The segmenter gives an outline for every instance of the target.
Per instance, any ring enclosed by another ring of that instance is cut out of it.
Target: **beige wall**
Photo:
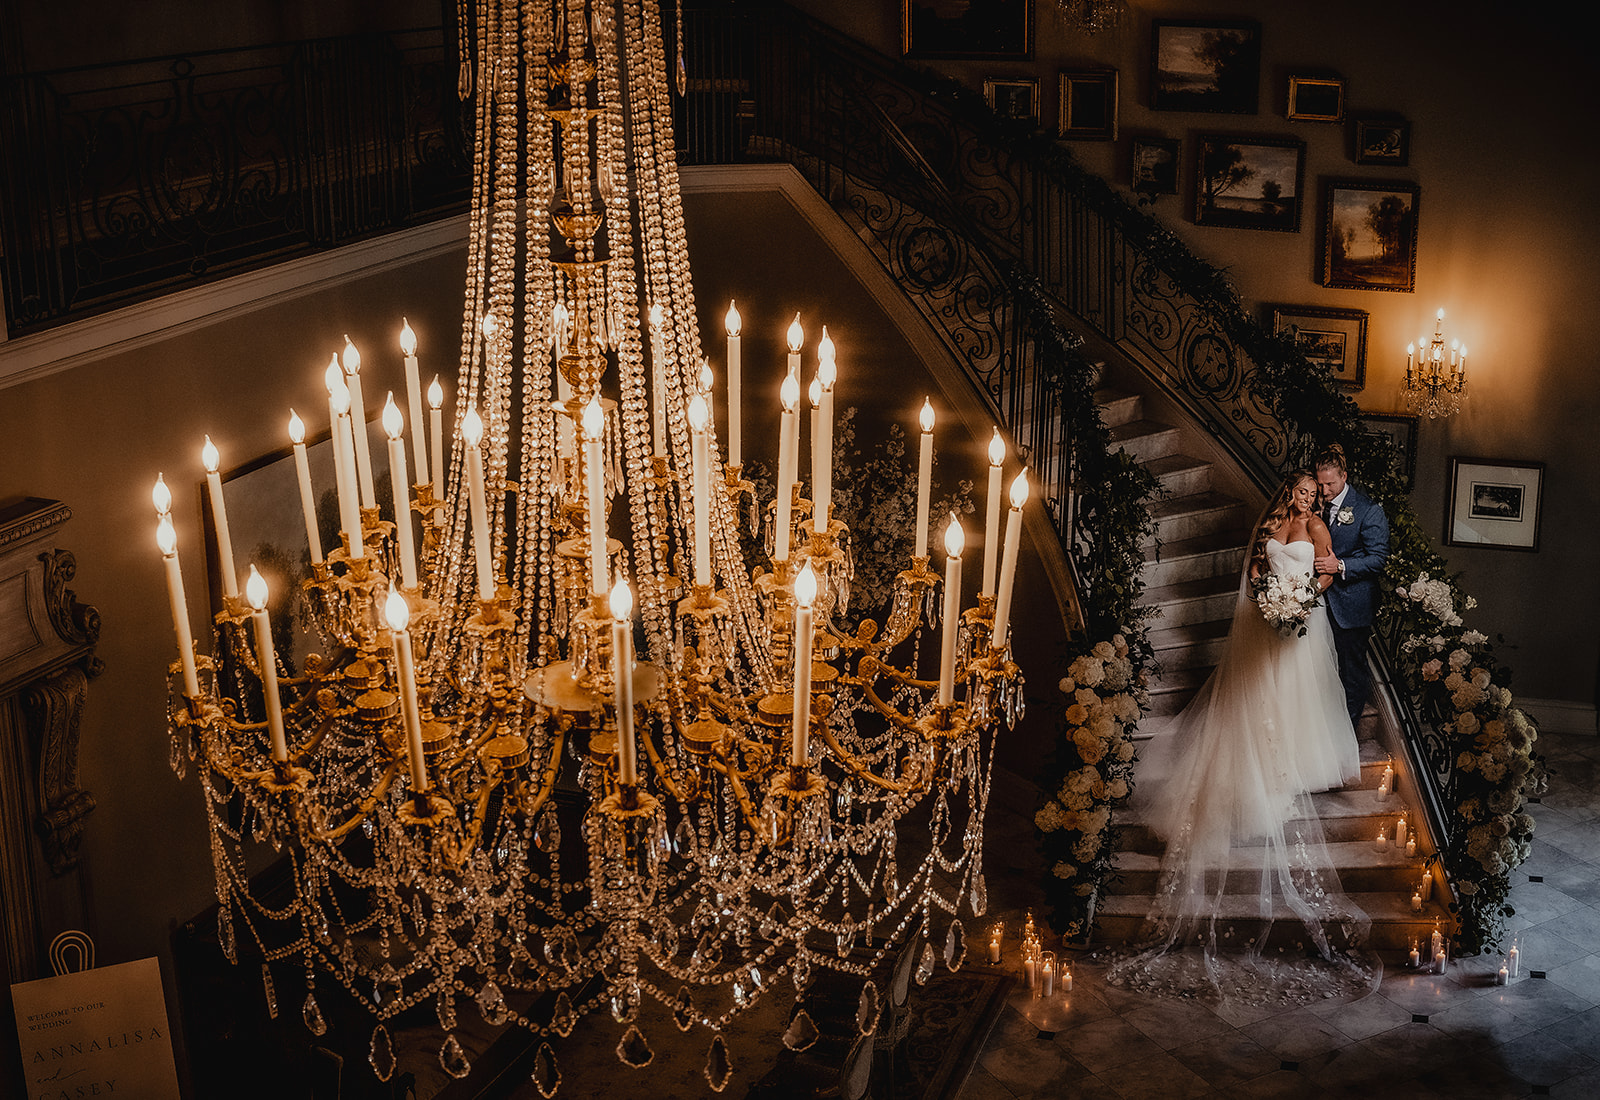
[[[1503,632],[1520,694],[1592,705],[1600,663],[1600,587],[1593,531],[1600,504],[1600,467],[1593,444],[1600,403],[1592,329],[1600,304],[1600,226],[1595,199],[1600,157],[1591,135],[1600,100],[1576,29],[1544,8],[1522,10],[1483,2],[1360,0],[1245,0],[1222,7],[1190,0],[1129,4],[1118,29],[1092,36],[1066,26],[1052,0],[1036,0],[1037,60],[1031,63],[928,61],[918,63],[980,89],[984,76],[1039,77],[1044,126],[1056,125],[1059,70],[1069,66],[1111,66],[1120,72],[1120,141],[1071,144],[1083,165],[1126,188],[1130,133],[1183,138],[1182,195],[1162,197],[1152,210],[1201,256],[1226,271],[1248,309],[1274,302],[1367,310],[1370,315],[1367,386],[1354,397],[1369,412],[1404,411],[1399,391],[1406,343],[1427,328],[1437,307],[1448,310],[1447,332],[1472,348],[1471,396],[1459,416],[1421,424],[1415,507],[1436,540],[1443,532],[1449,456],[1545,462],[1541,544],[1537,554],[1470,548],[1444,548],[1480,606],[1468,621],[1491,635]],[[1410,294],[1323,289],[1318,274],[1323,181],[1330,178],[1412,181],[1421,187],[1416,291]],[[1308,207],[1298,234],[1204,228],[1191,224],[1196,135],[1219,132],[1289,136],[1305,142]],[[1150,111],[1147,106],[1152,18],[1256,18],[1262,25],[1263,79],[1259,114],[1242,116]],[[1344,127],[1285,120],[1288,75],[1330,69],[1346,78],[1349,109],[1398,112],[1413,121],[1411,166],[1400,170],[1356,165],[1346,155]],[[800,0],[798,5],[888,53],[900,50],[899,5]]]

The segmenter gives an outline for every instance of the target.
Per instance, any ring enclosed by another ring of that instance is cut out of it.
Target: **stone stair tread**
[[[1210,576],[1146,589],[1138,603],[1142,605],[1156,605],[1176,601],[1210,597],[1238,592],[1239,579],[1234,575],[1217,574]]]
[[[1214,490],[1208,490],[1203,492],[1156,501],[1150,505],[1150,513],[1158,520],[1202,512],[1222,510],[1235,507],[1242,502],[1237,498]]]
[[[1149,630],[1148,638],[1154,651],[1191,646],[1197,643],[1217,640],[1227,636],[1231,628],[1232,618],[1200,623]]]
[[[1342,875],[1350,870],[1367,869],[1387,869],[1406,870],[1416,865],[1416,859],[1406,857],[1404,853],[1391,847],[1380,853],[1371,841],[1328,841],[1327,846],[1330,859]],[[1161,854],[1152,852],[1121,850],[1113,855],[1113,866],[1118,873],[1128,874],[1156,871],[1161,864]],[[1236,871],[1248,871],[1261,868],[1264,862],[1265,846],[1237,846],[1232,849],[1230,869]]]
[[[1211,667],[1192,667],[1170,671],[1148,686],[1148,690],[1151,697],[1180,692],[1192,692],[1201,687],[1214,669]]]
[[[1181,539],[1163,541],[1158,548],[1154,542],[1146,544],[1145,559],[1147,563],[1173,561],[1187,557],[1195,557],[1230,551],[1239,551],[1241,561],[1249,540],[1248,529],[1240,527],[1202,533]],[[1234,578],[1237,584],[1237,573]]]
[[[1142,437],[1178,432],[1178,428],[1165,422],[1148,418],[1141,418],[1111,427],[1108,431],[1109,441],[1112,446]]]
[[[1098,407],[1141,396],[1134,391],[1122,389],[1112,385],[1103,385],[1096,388],[1093,394],[1093,400]]]
[[[1441,920],[1448,925],[1453,919],[1437,898],[1424,903],[1421,912],[1412,912],[1409,898],[1398,891],[1350,892],[1345,895],[1375,923],[1400,923],[1420,926]],[[1146,894],[1109,894],[1100,899],[1096,907],[1101,916],[1141,919],[1149,913],[1154,896]],[[1257,896],[1253,894],[1223,894],[1218,911],[1219,918],[1243,923],[1258,920]],[[1273,920],[1292,920],[1297,919],[1287,906],[1279,905],[1274,908]]]

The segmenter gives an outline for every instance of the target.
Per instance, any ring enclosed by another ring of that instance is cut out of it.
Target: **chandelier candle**
[[[780,428],[779,461],[775,517],[775,542],[774,559],[780,561],[789,557],[793,484],[796,479],[796,464],[797,406],[799,398],[799,383],[796,375],[792,372],[785,377],[780,390],[782,412]]]
[[[996,650],[1005,649],[1021,532],[1022,510],[1029,494],[1025,468],[1013,482],[1010,490],[1011,508],[1007,520],[999,579],[994,622],[991,637],[991,647]]]
[[[607,542],[605,522],[604,493],[602,459],[602,439],[604,427],[604,415],[598,397],[592,397],[583,412],[583,420],[591,570],[591,590],[595,595],[609,590],[606,556]]]
[[[790,765],[796,769],[808,767],[809,757],[808,737],[809,733],[812,650],[814,631],[812,604],[816,594],[816,578],[808,561],[795,580],[794,591],[796,604],[795,619],[793,706],[793,720]]]
[[[325,373],[325,380],[330,393],[329,404],[333,438],[336,487],[339,506],[341,528],[348,542],[348,556],[352,559],[363,558],[364,550],[358,497],[354,483],[353,460],[353,446],[350,436],[349,413],[349,392],[336,357]]]
[[[609,601],[613,621],[612,634],[614,693],[618,738],[618,784],[624,787],[637,787],[636,756],[633,705],[633,681],[632,622],[633,596],[628,582],[622,578],[611,590]]]
[[[956,645],[960,616],[961,555],[964,548],[964,530],[953,512],[945,534],[946,562],[941,649],[940,675],[937,700],[941,706],[949,706],[953,701],[956,655]]]
[[[430,407],[430,423],[432,434],[432,459],[430,469],[433,482],[433,493],[436,504],[434,517],[436,523],[442,523],[444,492],[446,485],[444,461],[444,440],[442,407],[444,395],[437,375],[429,386],[428,399]]]
[[[266,583],[252,563],[246,586],[247,598],[253,610],[252,617],[257,646],[257,653],[273,759],[276,764],[287,763],[288,754],[276,666],[276,658],[269,615],[266,606],[268,591]]]
[[[702,395],[696,394],[689,404],[687,414],[691,430],[692,492],[695,583],[708,589],[714,586],[715,580],[711,567],[710,537],[711,477],[707,426],[708,414],[707,403]]]
[[[1000,514],[1005,446],[999,431],[996,427],[988,449],[990,465],[987,492],[984,537],[984,553],[981,596],[993,596],[995,592],[996,573],[1000,536]]]
[[[653,419],[652,429],[653,453],[657,455],[668,454],[666,419],[667,396],[666,391],[666,355],[663,342],[664,311],[659,304],[653,304],[649,311],[649,325],[651,346],[652,386],[651,391]]]
[[[914,557],[926,558],[928,554],[929,499],[933,453],[933,433],[935,416],[930,399],[926,399],[918,417],[921,429],[917,490],[915,542]]]
[[[730,465],[737,467],[742,465],[741,403],[741,337],[742,319],[732,299],[725,320],[727,339],[728,406],[728,461]]]
[[[396,661],[399,693],[406,733],[413,795],[426,794],[429,784],[422,741],[420,710],[416,686],[414,655],[408,630],[409,608],[404,597],[391,585],[385,605],[385,618],[391,630]]]
[[[410,492],[404,443],[402,438],[403,420],[390,391],[382,415],[382,422],[387,436],[398,551],[400,560],[403,588],[414,591],[417,587],[417,566],[410,510]]]
[[[342,366],[348,382],[353,435],[355,440],[355,464],[357,472],[362,507],[376,507],[376,498],[360,373],[361,359],[359,352],[346,334],[342,360]]]
[[[224,594],[229,597],[237,597],[238,593],[236,573],[219,470],[220,454],[207,434],[202,450],[202,461],[210,494],[214,523],[217,531],[220,565]]]
[[[820,438],[814,442],[815,451],[820,457],[820,473],[814,474],[816,482],[814,510],[814,531],[818,534],[826,534],[829,528],[831,505],[831,481],[834,417],[834,388],[837,378],[836,349],[824,326],[818,351],[819,359],[817,378],[821,388],[820,415]]]
[[[822,415],[822,385],[819,377],[814,376],[807,390],[811,408],[810,425],[812,444],[813,530],[819,533],[826,532],[826,522],[822,520],[821,495],[823,468],[821,419]]]
[[[304,442],[305,432],[304,424],[292,407],[288,428],[288,433],[292,443],[298,483],[311,558],[314,565],[321,565],[324,560],[316,516],[315,497],[310,477],[307,453]]]
[[[417,338],[404,316],[399,340],[404,359],[408,411],[412,430],[412,451],[415,457],[416,479],[419,484],[429,482],[422,400],[417,358]]]
[[[484,479],[484,471],[480,444],[482,436],[482,422],[476,410],[469,408],[462,420],[461,433],[466,452],[470,509],[477,574],[479,600],[486,604],[496,599]]]
[[[157,541],[165,566],[170,605],[174,623],[186,696],[192,699],[199,697],[199,688],[193,641],[177,551],[175,530],[169,515],[163,512],[158,522]],[[164,490],[164,485],[158,477],[157,489]]]

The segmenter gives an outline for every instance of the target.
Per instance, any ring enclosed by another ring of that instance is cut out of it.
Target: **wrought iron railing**
[[[1073,328],[1125,357],[1212,434],[1259,489],[1270,492],[1290,464],[1307,460],[1323,425],[1282,417],[1255,384],[1258,352],[1275,353],[1282,345],[1243,311],[1233,290],[1160,225],[1036,135],[1009,134],[973,97],[936,78],[911,70],[780,4],[746,12],[721,8],[693,13],[685,27],[690,90],[682,157],[688,164],[781,159],[793,164],[825,198],[862,226],[881,261],[943,337],[1013,435],[1044,468],[1040,472],[1064,546],[1073,551],[1094,541],[1076,527],[1071,478],[1076,441],[1061,434],[1065,411],[1031,339],[1039,322],[1017,290],[1019,269],[1040,282]],[[1442,845],[1450,838],[1443,800],[1455,782],[1449,749],[1417,716],[1411,696],[1397,677],[1399,639],[1380,635],[1371,650],[1404,732],[1412,773],[1424,778],[1422,802]],[[1080,584],[1092,584],[1098,573],[1077,561]]]
[[[456,87],[457,70],[441,28],[327,39],[7,77],[0,117],[5,308],[13,336],[281,259],[327,248],[464,209],[472,162]]]

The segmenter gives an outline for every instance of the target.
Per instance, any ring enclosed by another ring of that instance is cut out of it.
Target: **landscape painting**
[[[1201,225],[1294,232],[1300,227],[1305,145],[1293,139],[1249,138],[1201,135],[1197,157],[1198,172],[1195,203],[1195,223]]]
[[[1208,22],[1156,19],[1152,26],[1151,105],[1152,109],[1242,114],[1255,114],[1258,107],[1261,58],[1261,33],[1259,24],[1250,21]]]
[[[1381,184],[1362,181],[1332,181],[1328,186],[1324,247],[1323,286],[1340,288],[1413,292],[1417,254],[1417,230],[1420,187],[1407,183]]]

